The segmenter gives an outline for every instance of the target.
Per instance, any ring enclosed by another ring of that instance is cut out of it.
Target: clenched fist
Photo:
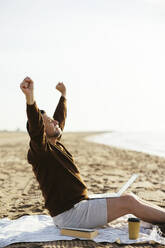
[[[33,104],[34,102],[33,95],[34,83],[31,78],[27,77],[26,77],[20,85],[20,87],[23,93],[25,94],[26,98],[28,104]]]
[[[20,85],[21,90],[22,90],[25,95],[28,94],[29,94],[33,93],[34,83],[31,79],[32,78],[26,77]]]
[[[66,94],[66,88],[64,84],[62,83],[64,82],[59,82],[56,86],[56,88],[65,98]]]

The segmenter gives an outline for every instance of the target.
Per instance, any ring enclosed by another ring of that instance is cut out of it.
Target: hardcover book
[[[98,231],[94,229],[90,229],[76,228],[70,228],[66,227],[68,228],[62,227],[60,231],[61,235],[74,237],[79,238],[92,239],[98,235]]]

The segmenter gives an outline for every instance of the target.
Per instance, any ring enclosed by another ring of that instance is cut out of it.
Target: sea
[[[108,132],[101,134],[93,136],[88,137],[88,140],[94,142],[111,146],[124,149],[141,152],[162,157],[165,157],[165,132],[130,132],[115,131],[111,132]]]

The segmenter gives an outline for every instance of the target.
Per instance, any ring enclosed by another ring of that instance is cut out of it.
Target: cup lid
[[[140,222],[140,219],[138,218],[128,218],[128,221],[131,222]]]

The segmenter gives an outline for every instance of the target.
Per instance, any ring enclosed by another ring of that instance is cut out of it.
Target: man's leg
[[[165,223],[165,209],[159,207],[154,205],[152,205],[142,200],[137,197],[130,194],[129,194],[116,198],[107,198],[107,214],[108,222],[110,222],[124,215],[128,214],[132,214],[144,221],[154,224],[159,223]]]

